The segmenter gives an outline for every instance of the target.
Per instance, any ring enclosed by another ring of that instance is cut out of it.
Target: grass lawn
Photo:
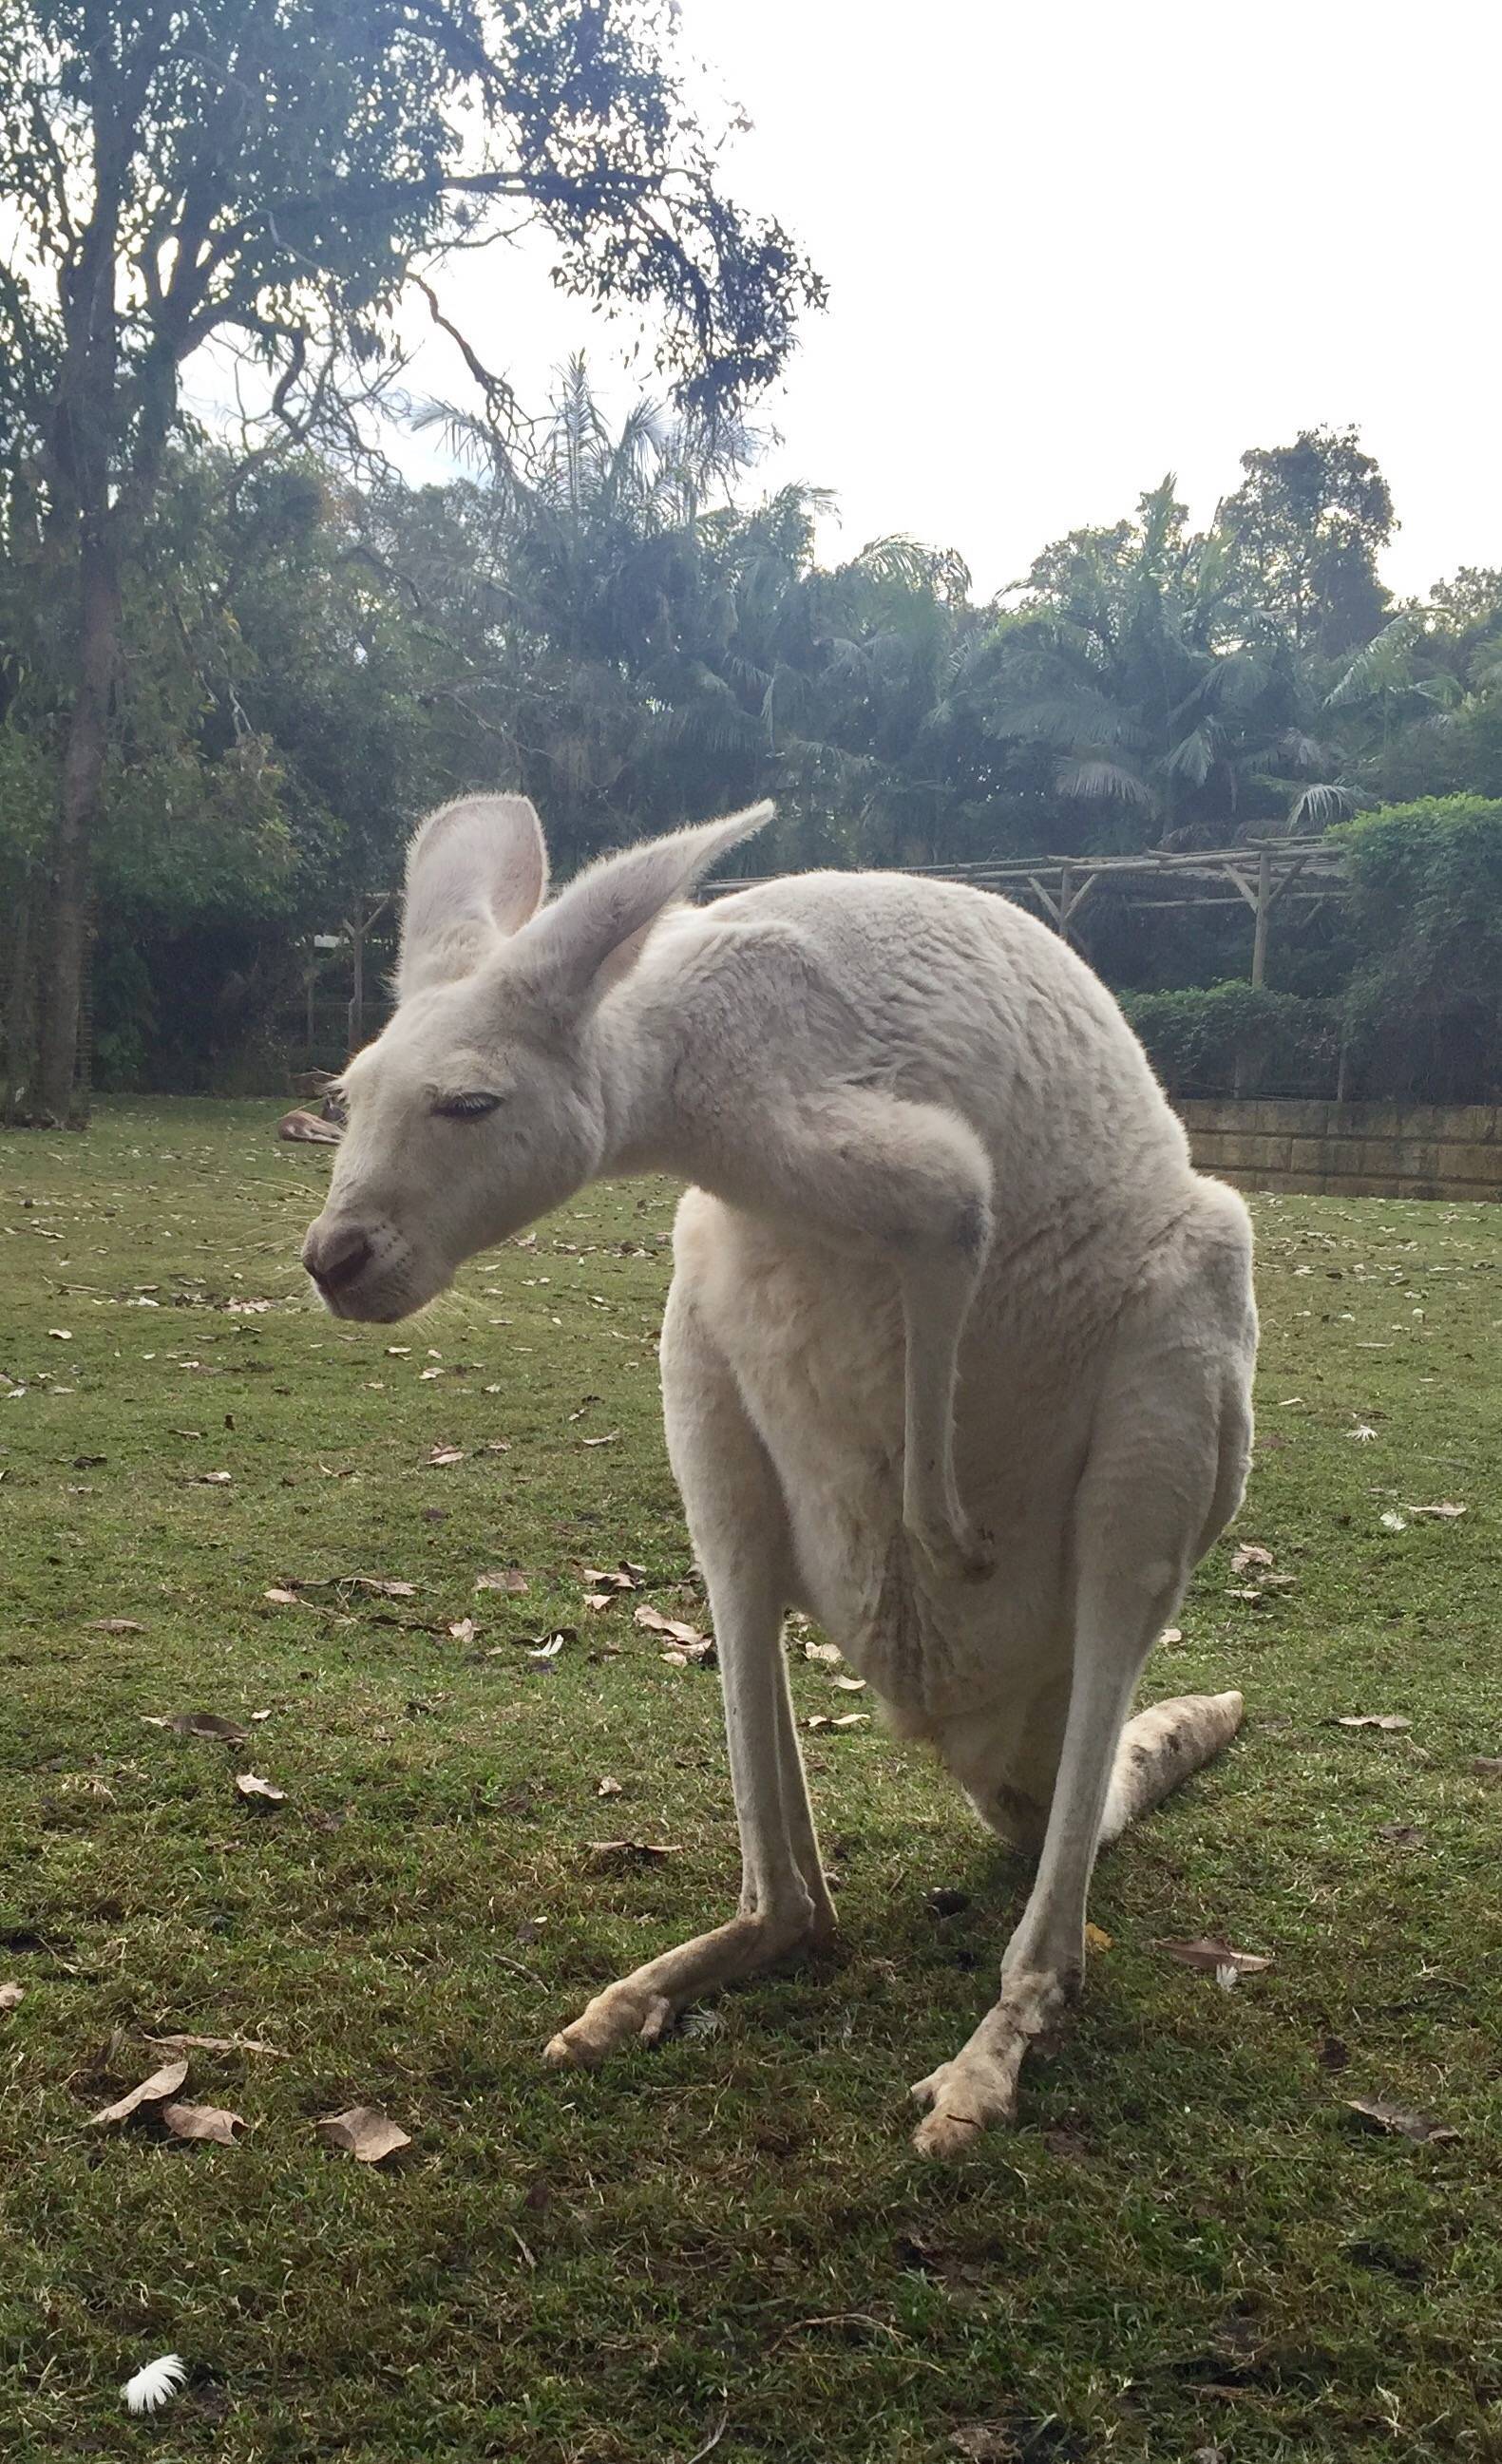
[[[540,2047],[607,1977],[726,1911],[738,1876],[713,1670],[670,1662],[633,1608],[701,1618],[658,1425],[655,1356],[673,1193],[658,1184],[607,1187],[478,1265],[423,1320],[393,1330],[341,1328],[311,1308],[296,1258],[327,1156],[273,1143],[271,1106],[112,1103],[90,1135],[0,1142],[0,1978],[25,1990],[0,2026],[0,2445],[9,2458],[410,2459],[934,2464],[948,2459],[1502,2457],[1501,1792],[1471,1762],[1502,1753],[1498,1460],[1502,1209],[1261,1200],[1262,1432],[1249,1504],[1149,1672],[1149,1694],[1240,1685],[1249,1705],[1243,1741],[1101,1865],[1089,1998],[1069,2044],[1026,2074],[1021,2124],[949,2171],[912,2156],[906,2086],[957,2048],[980,2013],[1026,1881],[926,1762],[872,1726],[808,1732],[807,1754],[845,1928],[837,1958],[729,1994],[694,2033],[590,2077],[544,2071]],[[168,2057],[144,2039],[173,2032],[265,2039],[286,2056],[196,2050],[184,2097],[246,2118],[239,2145],[180,2145],[148,2117],[91,2129],[88,2117]],[[368,2168],[320,2142],[315,2120],[364,2102],[412,2136],[394,2165]],[[1230,1992],[1168,1958],[1159,1940],[1218,1932],[1273,1963]],[[155,2423],[126,2419],[120,2381],[168,2349],[189,2361],[190,2387]],[[1362,2128],[1350,2097],[1422,2109],[1461,2135],[1422,2144]],[[862,1706],[791,1639],[801,1718]],[[643,1590],[591,1610],[582,1568],[644,1567]],[[198,1709],[244,1723],[243,1748],[149,1724]],[[596,1870],[589,1844],[629,1836],[679,1853]],[[286,1793],[258,1807],[233,1787],[251,1770]],[[1347,1714],[1403,1714],[1398,1730],[1332,1725]],[[1235,1540],[1271,1553],[1233,1572]],[[475,1588],[514,1567],[528,1589]]]

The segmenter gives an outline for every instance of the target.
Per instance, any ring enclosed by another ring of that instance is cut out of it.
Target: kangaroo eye
[[[439,1099],[432,1108],[437,1116],[461,1120],[474,1120],[495,1112],[502,1098],[494,1092],[475,1091]]]

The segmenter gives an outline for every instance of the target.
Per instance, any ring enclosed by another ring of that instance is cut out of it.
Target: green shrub
[[[1344,1002],[1344,1026],[1360,1093],[1443,1100],[1483,1100],[1502,1087],[1502,800],[1452,795],[1386,807],[1343,825],[1337,833],[1351,868],[1350,924],[1355,964]]]
[[[1333,1092],[1337,1065],[1338,1030],[1336,1003],[1227,980],[1209,987],[1120,995],[1121,1006],[1171,1093],[1263,1092],[1292,1094]]]

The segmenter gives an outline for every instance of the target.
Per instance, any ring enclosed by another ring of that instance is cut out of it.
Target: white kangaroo
[[[604,859],[546,905],[546,851],[534,809],[519,797],[468,797],[431,816],[410,847],[395,1017],[343,1074],[349,1122],[302,1259],[337,1315],[387,1324],[425,1305],[468,1257],[508,1237],[601,1174],[661,1172],[685,1177],[661,1354],[668,1446],[714,1613],[744,1877],[738,1914],[607,1988],[546,2049],[551,2061],[591,2063],[632,2038],[657,2039],[705,1991],[828,1940],[834,1925],[789,1698],[781,1627],[792,1605],[819,1619],[906,1736],[928,1739],[992,1828],[1039,1859],[1034,1886],[1003,1961],[1000,1997],[960,2053],[917,2084],[920,2149],[950,2155],[1014,2110],[1021,2060],[1079,1991],[1088,1885],[1096,1851],[1234,1736],[1241,1695],[1185,1696],[1127,1718],[1139,1671],[1198,1562],[1238,1507],[1249,1457],[1255,1327],[1248,1213],[1233,1192],[1192,1172],[1184,1135],[1111,996],[1059,938],[995,895],[895,874],[811,874],[755,887],[698,909],[678,904],[704,868],[770,817],[767,805]]]

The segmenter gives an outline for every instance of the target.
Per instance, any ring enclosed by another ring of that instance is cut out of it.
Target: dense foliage
[[[700,126],[674,53],[675,12],[661,0],[337,0],[10,1],[0,14],[0,184],[7,253],[0,265],[0,473],[5,551],[30,577],[11,605],[30,671],[49,671],[59,768],[45,898],[33,922],[45,939],[33,1109],[52,1119],[76,1115],[90,894],[97,891],[130,609],[149,577],[169,452],[180,432],[182,373],[210,343],[238,361],[259,461],[290,439],[364,451],[370,411],[404,361],[396,310],[414,297],[458,347],[494,425],[519,417],[511,393],[443,312],[442,263],[452,252],[528,226],[542,236],[563,290],[647,314],[677,400],[699,417],[723,417],[777,372],[822,285],[779,225],[745,214],[718,185],[716,133]]]
[[[1445,936],[1491,896],[1479,824],[1418,792],[1502,787],[1502,575],[1465,571],[1422,607],[1389,608],[1375,574],[1386,489],[1350,437],[1317,434],[1245,460],[1248,476],[1206,533],[1192,533],[1167,481],[1117,526],[1075,533],[1043,551],[1019,587],[979,606],[959,557],[889,538],[832,569],[815,558],[816,493],[757,494],[754,440],[731,423],[645,404],[611,425],[576,363],[543,421],[522,431],[449,416],[460,476],[425,488],[299,450],[244,464],[206,438],[175,448],[127,605],[97,875],[96,1046],[100,1072],[117,1083],[276,1083],[299,1008],[308,940],[398,878],[403,835],[425,805],[471,783],[521,786],[542,809],[562,871],[608,844],[772,793],[780,819],[748,866],[952,863],[1003,854],[1222,846],[1251,836],[1314,833],[1399,795],[1405,817],[1365,817],[1348,830],[1358,895],[1303,933],[1280,924],[1267,993],[1230,980],[1246,974],[1250,920],[1241,903],[1146,919],[1101,892],[1087,911],[1087,940],[1174,1085],[1329,1088],[1344,1033],[1354,1087],[1486,1092],[1495,1072],[1497,950],[1489,921],[1459,957]],[[44,844],[56,740],[25,638],[37,620],[23,559],[0,564],[0,861],[12,916]],[[1331,653],[1362,605],[1370,638]]]

